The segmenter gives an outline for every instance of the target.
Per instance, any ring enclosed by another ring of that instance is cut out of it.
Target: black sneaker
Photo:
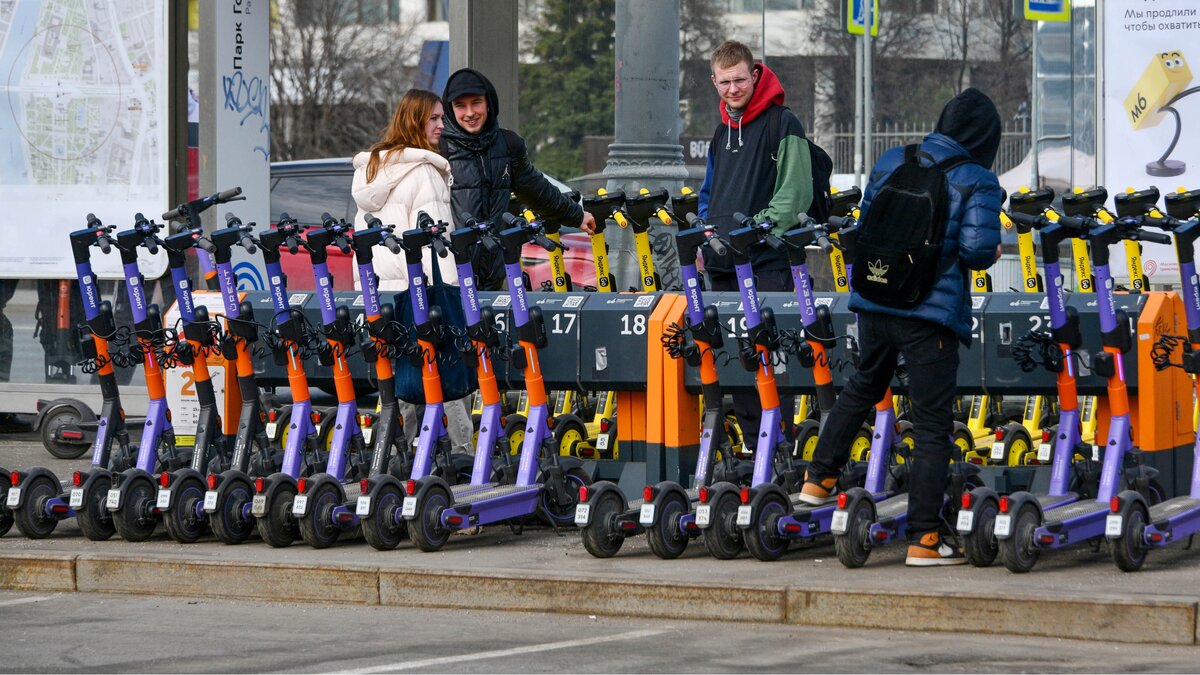
[[[939,532],[935,531],[922,535],[918,541],[909,545],[905,565],[920,567],[954,565],[963,564],[967,562],[962,550],[958,547],[943,541]]]

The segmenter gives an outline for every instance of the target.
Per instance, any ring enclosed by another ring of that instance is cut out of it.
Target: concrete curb
[[[1200,642],[1197,602],[1160,596],[1131,599],[1123,596],[1063,597],[963,594],[930,594],[804,589],[784,586],[712,585],[552,576],[539,577],[469,572],[413,571],[360,566],[275,564],[234,561],[200,561],[138,556],[0,553],[0,590],[69,591],[320,602],[394,606],[549,612],[674,619],[714,617],[736,621],[920,631],[946,631],[1124,642],[1192,645]]]

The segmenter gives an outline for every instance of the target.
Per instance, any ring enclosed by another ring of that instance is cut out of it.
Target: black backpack
[[[810,139],[805,138],[809,146],[813,188],[813,198],[807,213],[816,223],[826,223],[831,213],[830,181],[833,170],[833,162],[827,152]],[[775,106],[768,112],[768,138],[774,139],[775,150],[772,154],[772,159],[777,159],[778,146],[782,142],[781,133],[781,118],[784,110],[790,110],[785,106]]]
[[[858,228],[857,244],[852,274],[852,288],[867,300],[885,306],[907,309],[917,306],[926,296],[945,267],[939,266],[949,212],[949,187],[946,173],[958,165],[975,161],[966,156],[957,156],[938,163],[918,145],[908,145],[904,151],[904,161],[889,177],[874,197]]]

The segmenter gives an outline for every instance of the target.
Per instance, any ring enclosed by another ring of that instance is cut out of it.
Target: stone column
[[[629,195],[635,195],[642,186],[651,189],[666,188],[672,196],[678,193],[688,175],[679,141],[681,119],[679,110],[680,54],[679,44],[680,12],[678,0],[616,0],[615,78],[615,142],[609,146],[609,157],[604,172],[609,190],[622,189]],[[632,233],[610,222],[606,233],[611,252],[612,270],[620,290],[641,286]],[[681,284],[677,256],[672,235],[678,225],[668,228],[655,219],[650,230],[656,267],[665,289],[679,288]]]

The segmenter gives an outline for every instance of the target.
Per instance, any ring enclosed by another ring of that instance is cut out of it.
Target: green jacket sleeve
[[[777,236],[791,229],[799,222],[798,214],[809,211],[813,198],[811,157],[808,140],[802,136],[788,134],[784,137],[780,144],[776,161],[777,177],[773,196],[768,207],[755,216],[757,221],[768,218],[778,224],[773,231]]]

